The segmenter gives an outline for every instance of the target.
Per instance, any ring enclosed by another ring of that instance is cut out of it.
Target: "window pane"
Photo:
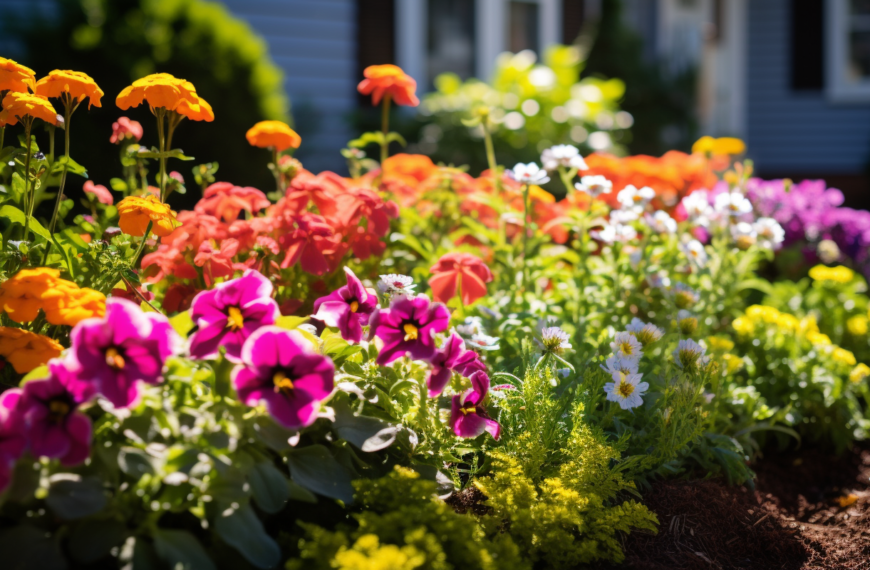
[[[511,1],[509,13],[509,50],[515,53],[527,49],[540,53],[538,33],[539,7],[537,3],[517,1]]]
[[[852,0],[849,24],[849,52],[848,79],[854,82],[870,80],[870,0]]]
[[[428,0],[428,49],[427,60],[429,85],[432,86],[434,78],[440,73],[453,72],[466,79],[474,75],[475,40],[474,36],[475,22],[475,11],[474,0]]]

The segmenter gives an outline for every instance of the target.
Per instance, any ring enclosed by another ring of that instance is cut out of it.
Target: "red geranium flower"
[[[227,182],[216,182],[205,189],[202,198],[195,207],[196,212],[202,213],[221,218],[226,222],[230,223],[238,219],[242,210],[255,213],[262,209],[269,207],[270,202],[263,192],[253,187],[240,187]]]
[[[225,239],[220,245],[219,249],[215,249],[211,241],[203,241],[199,248],[194,260],[195,265],[203,268],[203,275],[207,286],[211,287],[214,282],[217,278],[232,276],[236,269],[244,269],[243,264],[234,264],[233,259],[239,250],[239,244],[237,240],[233,239]]]
[[[446,303],[457,294],[457,288],[461,293],[461,300],[465,306],[473,303],[487,294],[486,283],[491,282],[493,278],[491,271],[480,258],[468,253],[455,252],[444,255],[439,260],[430,270],[433,275],[429,282],[435,301]]]

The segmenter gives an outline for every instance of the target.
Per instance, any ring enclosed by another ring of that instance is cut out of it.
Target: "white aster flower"
[[[708,194],[706,190],[698,190],[683,198],[682,205],[689,220],[697,226],[706,227],[709,223],[712,210],[709,203]]]
[[[627,327],[626,325],[626,331],[633,334],[641,344],[644,347],[662,338],[664,332],[654,324],[645,322],[635,317]]]
[[[603,176],[599,175],[588,175],[582,177],[580,182],[575,184],[575,189],[590,195],[594,198],[603,194],[607,194],[611,193],[612,187],[612,182]]]
[[[622,372],[626,374],[633,374],[638,372],[638,359],[623,358],[615,355],[609,356],[602,367],[602,368],[610,374]]]
[[[529,164],[517,163],[509,173],[515,180],[523,184],[534,184],[538,185],[547,183],[550,180],[547,174],[546,170],[542,170],[536,163],[527,163]]]
[[[669,292],[673,298],[676,306],[681,309],[690,308],[698,302],[700,298],[699,293],[687,285],[681,282],[677,282]]]
[[[699,241],[694,239],[679,246],[684,253],[697,267],[702,268],[706,266],[708,260],[708,256],[703,244]]]
[[[680,368],[687,370],[692,370],[707,363],[710,359],[705,355],[706,350],[703,346],[691,339],[684,339],[679,342],[677,347],[673,353],[675,361]]]
[[[714,207],[716,211],[724,213],[732,217],[738,217],[752,212],[753,208],[751,203],[741,192],[727,192],[718,195],[715,200]]]
[[[739,249],[746,250],[756,243],[757,239],[757,235],[754,225],[747,222],[738,222],[740,223],[730,225],[730,230],[732,238]]]
[[[646,224],[654,231],[660,234],[675,234],[677,230],[677,222],[667,212],[660,210],[651,215],[647,214],[645,218]]]
[[[481,317],[476,316],[469,316],[464,320],[462,324],[456,326],[456,331],[461,335],[465,337],[471,337],[477,334],[484,334],[485,331]]]
[[[595,239],[601,241],[606,244],[611,245],[616,242],[627,242],[637,238],[637,231],[631,226],[619,224],[607,224],[600,230],[594,230],[590,231],[590,235]]]
[[[416,286],[412,277],[399,274],[387,274],[385,275],[379,275],[380,279],[377,284],[378,290],[383,294],[389,295],[406,294],[412,294]]]
[[[560,353],[564,350],[571,349],[570,338],[569,334],[557,326],[550,326],[542,329],[541,334],[542,338],[541,342],[545,352]]]
[[[691,335],[698,329],[698,319],[693,313],[685,309],[679,309],[676,320],[681,333],[685,335]]]
[[[607,395],[606,400],[618,403],[621,409],[628,410],[639,406],[643,404],[642,397],[649,388],[649,384],[645,382],[641,382],[642,374],[638,373],[628,374],[620,371],[612,374],[613,382],[605,384],[604,389]]]
[[[767,217],[761,217],[755,223],[755,229],[757,236],[759,246],[766,249],[777,250],[781,247],[785,236],[784,230],[781,226],[775,219]]]
[[[642,209],[633,207],[628,208],[624,208],[612,210],[609,217],[612,224],[627,224],[638,220],[643,211]]]
[[[655,196],[655,191],[649,187],[637,188],[633,185],[627,185],[617,196],[619,202],[623,208],[628,208],[637,207],[644,209]]]
[[[620,331],[614,336],[614,340],[609,344],[614,354],[618,357],[638,360],[643,354],[642,346],[636,337],[632,333],[625,331]]]
[[[579,170],[586,170],[588,167],[578,149],[571,145],[556,145],[543,151],[541,158],[542,165],[545,170],[551,171],[555,170],[559,167],[572,168]]]
[[[486,351],[499,349],[498,348],[499,339],[485,334],[474,334],[467,342],[467,344],[480,350],[486,350]]]

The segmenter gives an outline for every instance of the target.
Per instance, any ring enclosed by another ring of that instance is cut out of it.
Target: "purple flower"
[[[457,436],[465,438],[474,438],[487,431],[495,440],[499,439],[501,427],[499,423],[489,417],[482,404],[488,393],[490,382],[488,376],[482,372],[477,372],[470,378],[473,388],[460,395],[453,395],[450,421],[451,427]]]
[[[10,389],[0,395],[0,494],[9,485],[14,464],[24,451],[28,442],[22,430],[23,421],[18,406],[21,394],[21,389]]]
[[[255,270],[248,269],[242,277],[224,282],[210,290],[199,293],[194,299],[191,305],[190,314],[199,329],[191,337],[190,356],[199,359],[209,359],[217,357],[220,346],[225,346],[227,360],[239,362],[243,344],[254,331],[263,326],[274,324],[280,315],[279,307],[271,295],[274,287],[267,278]]]
[[[139,395],[139,382],[154,384],[161,383],[164,361],[177,350],[180,340],[167,319],[158,313],[145,313],[133,302],[118,298],[110,298],[106,304],[105,318],[92,318],[81,321],[71,332],[72,354],[78,366],[68,367],[77,381],[91,382],[96,390],[118,408],[128,407],[136,401]]]
[[[431,360],[432,367],[427,378],[427,385],[429,389],[429,397],[435,397],[441,394],[451,377],[451,373],[455,371],[466,377],[470,377],[478,371],[486,373],[486,367],[480,360],[477,352],[465,349],[465,342],[459,335],[454,333],[435,354]]]
[[[435,354],[434,334],[447,329],[450,317],[447,307],[439,303],[432,303],[424,294],[413,298],[401,297],[394,299],[389,308],[375,313],[370,320],[371,334],[385,341],[377,359],[377,364],[384,365],[408,354],[415,360],[430,360]]]
[[[233,374],[233,380],[240,399],[248,405],[255,406],[264,401],[268,412],[282,425],[290,429],[296,429],[310,425],[315,421],[320,403],[332,392],[334,384],[334,365],[330,359],[314,352],[311,346],[300,333],[270,326],[259,329],[250,336],[243,346],[241,356],[242,364],[237,366]]]
[[[49,365],[50,375],[44,379],[30,381],[24,384],[21,396],[17,406],[23,418],[24,429],[34,455],[60,459],[61,464],[69,466],[79,464],[89,456],[92,431],[91,418],[76,410],[81,401],[66,387],[79,382],[74,376],[74,371],[67,368],[64,361],[54,359]]]
[[[343,339],[358,344],[362,339],[362,326],[368,324],[370,316],[377,307],[377,297],[375,293],[367,290],[349,267],[344,267],[348,284],[340,288],[329,295],[316,300],[314,304],[315,318],[321,320],[328,326],[338,328]]]

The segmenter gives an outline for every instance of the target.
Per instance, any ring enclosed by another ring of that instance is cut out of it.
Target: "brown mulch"
[[[644,503],[658,515],[661,526],[658,535],[632,533],[625,541],[626,567],[641,570],[870,570],[870,445],[864,444],[839,457],[819,450],[807,450],[765,458],[756,467],[758,478],[754,492],[741,487],[730,487],[719,480],[659,482],[644,495]],[[840,506],[840,498],[857,498],[851,505]]]

